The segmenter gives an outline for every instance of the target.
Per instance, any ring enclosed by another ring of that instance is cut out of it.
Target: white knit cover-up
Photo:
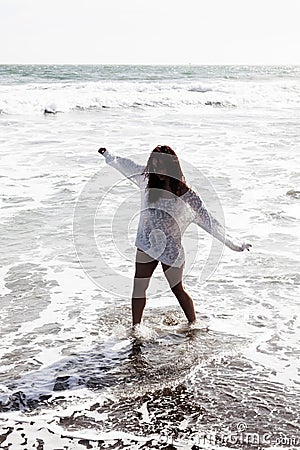
[[[149,203],[148,199],[147,186],[148,180],[143,173],[145,166],[140,165],[127,158],[116,156],[107,150],[103,154],[107,164],[113,167],[135,183],[140,188],[141,196],[141,209],[135,244],[137,248],[143,251],[151,257],[165,264],[175,267],[181,267],[185,262],[184,250],[181,243],[183,233],[190,224],[194,223],[198,225],[217,239],[233,250],[238,251],[242,251],[246,248],[244,244],[232,239],[225,231],[221,224],[216,220],[206,208],[200,197],[191,189],[179,197],[174,194],[170,194],[169,198],[159,198],[155,203]]]

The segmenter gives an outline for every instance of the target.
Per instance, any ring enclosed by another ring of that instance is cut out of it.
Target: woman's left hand
[[[250,251],[250,247],[252,247],[252,245],[248,243],[243,243],[242,247],[242,251],[246,249],[246,250]]]

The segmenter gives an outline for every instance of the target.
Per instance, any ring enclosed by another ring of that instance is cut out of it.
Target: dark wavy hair
[[[151,153],[143,173],[148,180],[147,188],[148,190],[148,197],[150,204],[156,201],[160,198],[165,186],[165,180],[161,180],[158,175],[163,175],[169,178],[169,182],[172,193],[177,196],[181,196],[189,189],[187,185],[177,156],[174,150],[165,145],[158,145]]]

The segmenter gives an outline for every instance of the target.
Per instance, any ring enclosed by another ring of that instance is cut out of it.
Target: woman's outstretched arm
[[[233,250],[240,252],[246,249],[249,251],[252,245],[244,242],[240,242],[236,239],[232,238],[225,230],[221,224],[217,221],[207,209],[199,196],[191,189],[190,189],[185,198],[186,203],[190,206],[194,214],[194,218],[193,222],[198,225],[217,239],[222,242],[228,247]]]
[[[116,169],[139,186],[141,186],[142,181],[144,177],[142,173],[145,167],[134,162],[131,159],[117,156],[110,152],[105,148],[101,148],[97,151],[104,156],[107,164],[108,164]]]

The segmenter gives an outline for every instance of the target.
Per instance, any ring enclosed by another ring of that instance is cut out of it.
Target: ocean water
[[[300,207],[300,67],[200,66],[35,66],[0,66],[0,210],[1,214],[0,253],[1,293],[0,448],[84,449],[89,448],[255,448],[296,448],[299,444],[299,387]],[[130,288],[134,271],[134,244],[139,198],[135,186],[107,166],[97,150],[102,145],[119,155],[145,163],[151,150],[158,144],[170,145],[177,153],[186,171],[187,180],[205,200],[216,198],[230,233],[252,244],[251,252],[238,253],[217,247],[217,255],[211,258],[212,238],[193,224],[187,231],[185,240],[187,257],[190,261],[183,281],[194,301],[200,325],[189,328],[173,294],[168,289],[160,267],[156,269],[139,335],[131,334]],[[201,274],[208,259],[214,266],[205,280]]]

